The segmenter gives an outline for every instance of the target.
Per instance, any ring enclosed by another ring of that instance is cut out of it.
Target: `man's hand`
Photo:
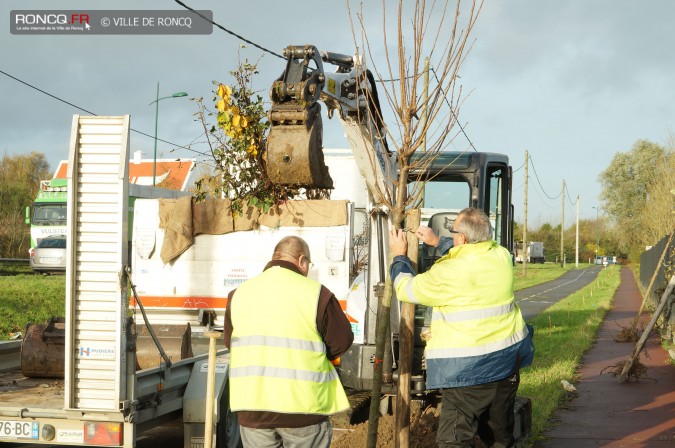
[[[403,256],[407,255],[407,246],[406,231],[392,227],[390,230],[389,239],[389,248],[391,256]]]
[[[434,232],[431,228],[424,226],[420,226],[415,233],[418,239],[429,246],[435,247],[439,244],[440,239]]]

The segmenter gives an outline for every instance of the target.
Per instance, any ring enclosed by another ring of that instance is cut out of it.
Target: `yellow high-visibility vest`
[[[317,309],[321,284],[285,268],[274,266],[242,284],[234,294],[231,310],[233,327],[230,352],[230,405],[232,410],[265,411],[287,413],[330,415],[349,408],[349,403],[336,371],[326,356],[326,347],[316,327]]]
[[[456,246],[434,264],[430,270],[417,276],[401,272],[394,281],[397,300],[434,307],[430,328],[431,338],[427,341],[425,352],[428,368],[427,387],[440,388],[479,384],[501,379],[514,371],[521,349],[521,344],[528,335],[528,330],[519,308],[514,299],[512,261],[510,253],[494,241]]]

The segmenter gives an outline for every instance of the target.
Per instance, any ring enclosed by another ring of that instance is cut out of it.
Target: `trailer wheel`
[[[216,448],[244,448],[241,439],[239,426],[236,414],[231,411],[229,405],[229,380],[226,385],[219,404],[219,415],[220,417],[215,429],[216,435]]]

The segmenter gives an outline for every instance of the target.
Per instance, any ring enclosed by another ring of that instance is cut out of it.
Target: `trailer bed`
[[[63,408],[64,404],[64,384],[63,379],[55,378],[31,378],[25,377],[19,370],[0,373],[0,401],[6,407],[36,407],[53,410]]]

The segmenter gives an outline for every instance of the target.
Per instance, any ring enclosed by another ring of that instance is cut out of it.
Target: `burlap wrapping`
[[[159,210],[160,226],[165,232],[160,257],[165,264],[174,260],[194,243],[194,236],[201,234],[224,234],[236,231],[249,231],[264,226],[273,228],[290,226],[311,227],[323,227],[347,224],[347,200],[301,200],[287,201],[265,213],[254,207],[248,207],[241,215],[232,212],[231,203],[228,199],[210,199],[200,203],[195,203],[192,197],[182,197],[178,199],[159,199]]]

